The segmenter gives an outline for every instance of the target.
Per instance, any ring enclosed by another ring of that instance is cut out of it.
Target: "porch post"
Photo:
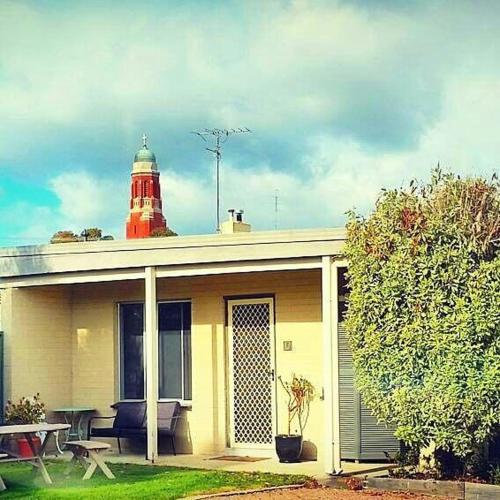
[[[156,267],[145,267],[145,333],[144,337],[146,378],[145,382],[146,388],[147,441],[147,459],[154,462],[158,456],[157,421],[158,381],[158,339],[157,316],[156,279]]]
[[[339,303],[338,290],[338,273],[339,261],[335,261],[331,267],[332,305],[332,376],[332,394],[333,416],[333,441],[334,445],[333,452],[333,471],[338,474],[342,471],[341,463],[341,447],[340,424],[340,381],[339,358],[338,318],[339,311],[338,310]]]
[[[324,403],[324,419],[325,423],[324,436],[324,468],[327,473],[337,473],[341,471],[340,448],[340,426],[339,393],[338,349],[337,318],[337,275],[336,268],[332,263],[332,256],[323,256],[322,261],[322,321],[323,355]]]

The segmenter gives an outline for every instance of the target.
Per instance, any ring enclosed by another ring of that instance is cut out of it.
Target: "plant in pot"
[[[5,409],[5,422],[10,425],[31,424],[39,423],[45,420],[45,404],[41,401],[39,392],[32,397],[22,397],[18,403],[14,403],[8,399]],[[27,458],[33,456],[31,448],[27,439],[20,437],[16,438],[19,455]],[[35,435],[32,439],[33,446],[38,450],[41,444],[41,438]]]
[[[294,374],[290,382],[283,380],[281,376],[277,377],[287,396],[287,411],[288,415],[287,424],[287,434],[280,434],[275,437],[275,441],[276,451],[280,462],[285,463],[293,463],[299,461],[302,450],[302,446],[303,440],[302,436],[309,417],[310,408],[310,404],[315,395],[315,390],[313,385],[305,378],[299,377]],[[296,420],[298,427],[292,434],[292,423]]]

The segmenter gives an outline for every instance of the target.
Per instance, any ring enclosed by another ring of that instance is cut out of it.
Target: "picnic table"
[[[33,454],[33,457],[23,457],[10,450],[6,450],[0,445],[0,463],[11,462],[20,462],[25,461],[29,462],[38,469],[42,477],[46,484],[52,484],[52,481],[43,461],[45,448],[51,435],[59,431],[66,431],[70,428],[70,424],[59,424],[39,423],[37,424],[25,424],[0,426],[0,439],[8,435],[23,435],[28,442]],[[40,448],[37,451],[32,439],[38,432],[43,436]],[[0,477],[0,491],[6,487]]]

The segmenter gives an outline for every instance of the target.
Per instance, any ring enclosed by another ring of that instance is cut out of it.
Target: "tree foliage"
[[[462,179],[451,174],[443,174],[437,169],[429,185],[418,187],[412,183],[409,189],[383,191],[373,212],[367,219],[349,213],[346,256],[349,260],[350,297],[346,323],[356,371],[356,383],[367,405],[379,419],[396,427],[396,436],[411,445],[424,446],[434,442],[439,449],[463,456],[489,437],[500,419],[500,187],[496,177],[489,181],[479,178]]]
[[[51,238],[50,243],[65,243],[72,242],[91,241],[110,240],[114,239],[112,235],[103,235],[101,229],[96,227],[91,228],[87,228],[82,231],[79,236],[72,231],[66,230],[56,232]]]
[[[86,241],[97,241],[102,239],[102,231],[101,229],[96,227],[91,227],[93,228],[88,228],[84,229],[81,233],[81,237]]]
[[[157,228],[151,232],[150,237],[163,237],[178,236],[178,234],[171,229],[169,228]]]
[[[72,231],[68,230],[60,230],[62,231],[57,231],[52,237],[50,241],[51,244],[60,243],[75,242],[79,241],[79,237]]]

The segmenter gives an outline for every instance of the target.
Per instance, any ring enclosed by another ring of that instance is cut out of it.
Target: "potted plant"
[[[39,423],[45,420],[45,404],[41,401],[39,393],[31,397],[22,397],[18,403],[14,403],[8,399],[5,409],[5,417],[6,423],[10,425],[31,424]],[[17,440],[18,451],[20,456],[28,458],[33,456],[31,448],[27,439],[19,437],[15,440]],[[37,435],[31,439],[37,451],[41,444],[41,440]]]
[[[280,462],[289,463],[298,462],[302,451],[303,431],[308,421],[310,409],[310,402],[314,399],[315,393],[314,386],[305,378],[299,377],[294,374],[290,382],[284,381],[281,376],[277,378],[287,395],[287,414],[288,412],[287,434],[280,434],[275,437],[275,441],[276,451]],[[292,435],[292,422],[297,419],[298,428]]]

